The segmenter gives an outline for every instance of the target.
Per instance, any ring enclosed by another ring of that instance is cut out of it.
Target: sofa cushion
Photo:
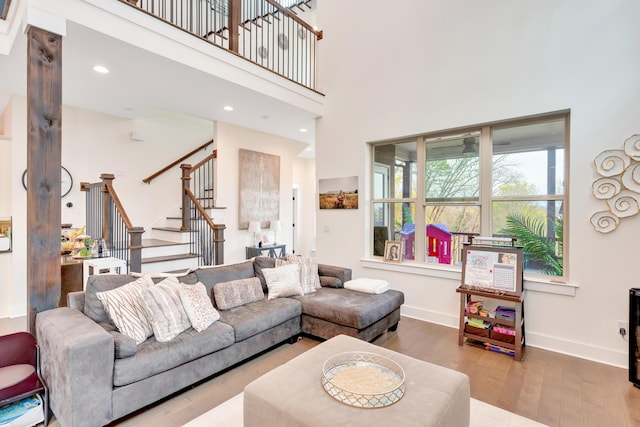
[[[300,266],[296,263],[270,269],[262,269],[268,288],[268,299],[273,299],[304,294],[300,282]]]
[[[172,275],[161,273],[156,273],[149,275],[138,273],[133,273],[129,274],[123,274],[115,275],[111,274],[95,275],[90,275],[87,280],[87,284],[84,294],[84,302],[83,313],[98,323],[113,323],[105,311],[102,302],[97,298],[96,293],[101,292],[108,291],[124,285],[144,276],[150,276],[154,283],[169,276],[175,276],[182,283],[196,283],[197,281],[195,274]]]
[[[253,336],[301,315],[302,311],[300,302],[292,299],[284,298],[271,300],[264,299],[260,301],[247,304],[224,311],[220,312],[220,320],[225,323],[232,326],[235,332],[235,341],[238,342]]]
[[[199,281],[205,285],[208,294],[213,298],[212,287],[218,283],[231,281],[232,280],[250,278],[255,276],[252,260],[248,260],[234,264],[226,264],[207,267],[196,267],[193,271]]]
[[[219,319],[219,314],[213,306],[211,299],[208,295],[205,286],[199,282],[193,285],[180,283],[179,295],[185,311],[193,328],[199,332],[209,327],[211,324]]]
[[[145,312],[152,326],[157,341],[162,342],[170,341],[182,332],[191,326],[188,316],[183,307],[179,293],[180,285],[178,281],[175,277],[169,277],[159,283],[146,289],[139,290],[139,293]]]
[[[103,305],[105,310],[112,322],[118,329],[123,334],[133,339],[137,345],[141,343],[154,332],[150,323],[139,295],[139,291],[155,286],[149,277],[143,276],[129,283],[111,290],[102,292],[97,292],[96,296]]]
[[[255,276],[259,278],[265,295],[269,291],[262,271],[265,268],[275,268],[275,258],[268,257],[262,256],[258,256],[253,259],[253,264],[254,268]]]
[[[139,346],[135,356],[124,359],[115,359],[113,386],[123,386],[152,376],[166,371],[183,364],[227,347],[234,343],[234,332],[232,327],[221,322],[214,322],[210,327],[201,332],[197,332],[191,327],[170,341],[162,343],[151,337]]]
[[[120,359],[129,357],[134,356],[137,352],[137,345],[135,341],[131,338],[116,331],[108,331],[113,338],[114,342],[115,359]]]
[[[302,303],[302,314],[325,320],[336,324],[355,328],[359,330],[367,327],[391,313],[404,303],[404,293],[390,289],[384,293],[375,295],[344,289],[337,289],[324,287],[315,293],[294,297]]]
[[[247,279],[240,279],[216,284],[213,289],[215,303],[220,310],[227,310],[245,304],[262,300],[265,296],[261,287],[260,280],[256,277],[252,277]]]

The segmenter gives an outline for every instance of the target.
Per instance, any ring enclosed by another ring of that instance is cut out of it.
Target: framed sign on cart
[[[510,239],[482,238],[478,237],[464,244],[462,256],[462,279],[461,288],[466,289],[476,289],[503,295],[520,296],[522,292],[523,272],[523,248],[515,245],[514,240]]]

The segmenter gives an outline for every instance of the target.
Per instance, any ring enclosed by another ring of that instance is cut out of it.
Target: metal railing
[[[298,13],[311,9],[309,0],[287,1],[287,8],[274,0],[119,0],[137,7],[147,13],[213,44],[233,52],[250,61],[311,89],[316,90],[316,50],[317,42],[322,39],[322,32],[315,29],[298,16]]]
[[[115,178],[113,174],[102,174],[100,183],[81,183],[81,190],[86,192],[86,233],[94,239],[102,239],[106,242],[111,256],[117,258],[125,260],[128,271],[141,272],[142,234],[145,230],[141,227],[133,227],[113,187],[112,182]]]

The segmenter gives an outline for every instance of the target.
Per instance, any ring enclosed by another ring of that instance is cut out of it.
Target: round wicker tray
[[[394,361],[386,357],[374,353],[364,352],[344,352],[330,357],[323,364],[321,381],[324,389],[329,395],[340,402],[351,406],[363,408],[378,408],[392,405],[401,399],[405,392],[405,374],[403,369]]]

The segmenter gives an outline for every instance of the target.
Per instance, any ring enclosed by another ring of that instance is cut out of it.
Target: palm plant
[[[544,273],[558,276],[562,276],[563,272],[562,246],[563,238],[563,221],[561,217],[556,217],[554,223],[554,238],[550,238],[546,236],[546,228],[544,219],[530,216],[525,216],[517,213],[507,215],[506,220],[507,224],[503,232],[516,238],[518,243],[523,246],[524,250],[530,261],[534,261],[543,268]]]

